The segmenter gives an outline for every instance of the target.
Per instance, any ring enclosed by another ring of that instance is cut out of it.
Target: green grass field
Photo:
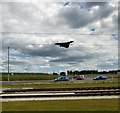
[[[87,80],[85,79],[83,84],[82,81],[77,80],[73,81],[59,82],[54,82],[53,80],[56,78],[60,76],[58,75],[42,75],[37,74],[37,75],[35,74],[31,75],[33,74],[28,75],[30,74],[24,74],[26,75],[22,74],[22,75],[17,74],[15,75],[11,75],[10,77],[10,81],[25,81],[34,80],[34,82],[32,83],[26,83],[28,82],[23,83],[7,84],[2,84],[2,87],[5,88],[69,88],[73,87],[71,88],[82,87],[99,87],[114,86],[118,86],[118,80],[117,75],[106,75],[110,78],[106,80],[95,81],[97,80]],[[2,77],[3,82],[4,81],[7,81],[7,76],[5,73]],[[92,77],[92,78],[96,76],[97,75],[85,75],[86,79],[88,77]],[[70,78],[74,76],[68,76]],[[52,81],[46,81],[48,80],[52,80]]]
[[[12,75],[13,74],[9,74],[10,81],[17,81],[32,80],[52,80],[58,77],[60,77],[60,75],[53,75],[43,74],[39,73],[41,74],[37,73],[38,74],[32,73],[27,74],[29,73],[24,74],[26,73],[20,74],[19,73]],[[0,77],[2,81],[7,81],[8,79],[8,74],[6,73],[2,74],[0,74]],[[114,74],[106,74],[106,76],[108,76],[110,78],[118,78],[118,75]],[[85,75],[85,78],[90,77],[92,77],[93,78],[97,76],[96,74],[88,74],[90,75]],[[73,78],[74,75],[68,75],[69,78]]]
[[[55,100],[47,101],[49,100],[41,101],[21,101],[7,102],[3,102],[2,105],[2,110],[5,111],[118,111],[118,99],[91,99],[93,100],[89,99],[91,100]]]
[[[19,75],[21,74],[17,74],[11,75],[10,73],[9,77],[10,81],[18,81],[31,80],[51,80],[56,78],[60,76],[58,75],[47,75],[35,74],[31,75],[33,74],[23,74]],[[8,79],[8,75],[6,74],[4,74],[1,76],[2,80],[3,81],[7,81]]]
[[[55,82],[47,83],[33,84],[20,84],[22,83],[18,84],[20,83],[16,84],[6,84],[2,85],[2,88],[72,88],[87,87],[101,87],[114,86],[118,86],[118,83],[116,82],[109,82],[99,81],[91,83],[75,83],[68,81],[70,82]]]

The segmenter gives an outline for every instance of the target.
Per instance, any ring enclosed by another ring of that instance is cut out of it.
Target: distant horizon
[[[77,71],[81,72],[82,71],[92,71],[105,72],[116,71],[120,72],[120,69],[115,69],[111,70],[100,70],[102,71],[98,70],[66,70],[69,71],[73,71],[71,72]],[[49,73],[45,72],[8,72],[11,73],[38,73],[45,74],[43,73],[48,74],[58,73],[56,72]],[[0,72],[1,73],[9,73],[7,72]],[[62,71],[60,72],[64,72],[66,71]]]

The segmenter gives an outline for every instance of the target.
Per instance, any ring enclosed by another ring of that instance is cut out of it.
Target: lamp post
[[[8,82],[9,80],[9,46],[8,48]]]

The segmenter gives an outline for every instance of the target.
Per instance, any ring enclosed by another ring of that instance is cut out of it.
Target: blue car
[[[65,77],[61,77],[54,79],[54,81],[69,81],[69,78]]]
[[[107,76],[100,75],[98,76],[92,79],[95,80],[104,80],[108,78]]]

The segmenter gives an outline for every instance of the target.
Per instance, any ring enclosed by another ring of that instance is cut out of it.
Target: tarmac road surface
[[[116,98],[116,99],[120,98],[119,96],[92,96],[88,97],[90,96],[86,97],[87,96],[83,97],[57,97],[45,98],[47,97],[39,98],[14,98],[6,99],[2,99],[1,98],[2,102],[15,101],[31,101],[35,100],[37,101],[40,100],[38,101],[43,100],[69,100],[80,99],[78,100],[85,99],[109,99]]]
[[[25,81],[0,81],[0,84],[15,84],[22,83],[20,84],[24,83],[22,84],[26,83],[29,84],[27,83],[31,84],[36,83],[44,83],[53,82],[53,80],[29,80]]]

